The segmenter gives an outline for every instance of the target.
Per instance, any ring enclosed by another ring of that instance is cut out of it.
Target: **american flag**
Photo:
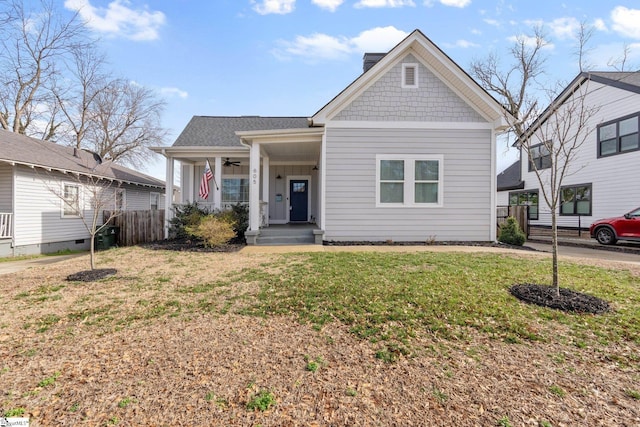
[[[199,196],[203,199],[207,199],[209,194],[209,182],[213,176],[208,160],[207,160],[205,164],[205,169],[201,181],[199,189]]]

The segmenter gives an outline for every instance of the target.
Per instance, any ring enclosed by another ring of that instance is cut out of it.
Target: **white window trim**
[[[418,63],[402,63],[402,81],[401,88],[418,88],[419,76],[419,68]],[[414,68],[414,84],[412,85],[407,84],[406,79],[406,68]]]
[[[226,174],[222,176],[222,180],[220,184],[221,196],[221,204],[223,205],[227,204],[230,205],[234,204],[239,202],[235,202],[224,201],[223,198],[224,192],[223,187],[225,178],[226,179],[246,179],[249,183],[250,184],[250,178],[249,174],[236,175],[232,175]],[[247,202],[240,202],[238,203],[243,203],[248,204],[249,200],[245,201]]]
[[[83,204],[82,201],[82,186],[76,183],[67,183],[63,182],[61,185],[62,189],[61,190],[62,197],[61,198],[61,218],[81,218]],[[73,187],[77,188],[78,192],[77,211],[79,212],[76,214],[65,213],[65,207],[68,205],[65,196],[65,187]]]
[[[408,207],[415,208],[438,208],[443,206],[444,193],[443,195],[444,159],[444,155],[409,155],[403,154],[391,155],[385,154],[383,155],[376,155],[376,180],[375,184],[376,188],[375,195],[377,208],[396,208],[400,207],[404,208]],[[380,203],[380,162],[383,160],[400,160],[404,161],[404,171],[405,171],[403,203]],[[415,203],[415,161],[428,161],[433,160],[438,161],[438,203]]]
[[[158,192],[150,192],[149,195],[149,203],[150,201],[149,209],[152,210],[153,210],[153,204],[152,202],[154,197],[158,198],[157,199],[156,209],[154,210],[160,210],[160,193]]]

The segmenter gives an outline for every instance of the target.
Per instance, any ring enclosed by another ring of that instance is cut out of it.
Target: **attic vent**
[[[408,63],[404,63],[402,66],[402,88],[418,88],[418,64]]]

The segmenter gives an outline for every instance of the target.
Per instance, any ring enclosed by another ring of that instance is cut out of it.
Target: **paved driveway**
[[[13,261],[6,261],[0,262],[0,275],[17,272],[36,266],[40,266],[49,264],[85,255],[85,253],[78,253],[78,254],[47,256],[36,258]]]

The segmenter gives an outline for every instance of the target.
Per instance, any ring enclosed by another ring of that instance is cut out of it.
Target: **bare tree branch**
[[[2,128],[20,133],[27,133],[28,128],[39,116],[39,104],[50,103],[52,99],[50,92],[45,90],[46,86],[53,83],[59,75],[59,65],[71,51],[87,44],[86,30],[76,14],[67,19],[53,5],[52,1],[42,0],[38,3],[39,9],[29,11],[21,0],[12,0],[1,4],[3,9],[0,15],[7,24],[2,27],[7,29],[4,37],[0,38],[0,100],[2,111],[0,122]]]

